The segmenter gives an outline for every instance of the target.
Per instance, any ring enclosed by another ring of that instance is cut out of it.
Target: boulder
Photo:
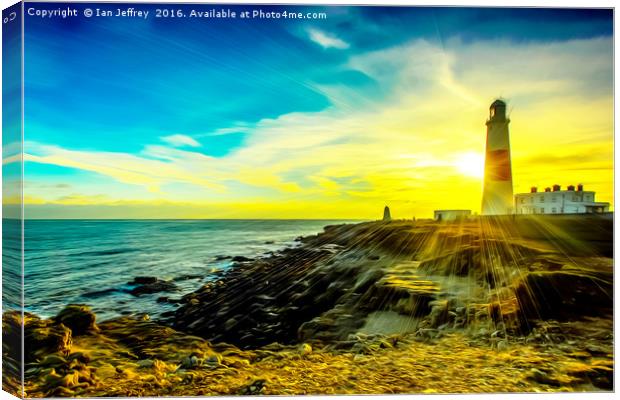
[[[236,256],[232,258],[233,263],[234,262],[248,262],[252,261],[252,259],[247,257],[241,256]]]
[[[167,292],[179,290],[178,289],[177,285],[172,282],[157,279],[156,281],[149,283],[142,284],[130,290],[129,293],[135,296],[138,296],[146,294],[151,294],[161,292]]]
[[[141,285],[146,284],[150,284],[154,283],[158,281],[158,277],[146,276],[136,276],[133,281],[129,282],[129,284],[136,284]]]
[[[24,361],[31,362],[41,358],[46,355],[56,353],[65,356],[69,354],[72,344],[72,333],[70,329],[64,325],[56,323],[52,320],[43,320],[33,314],[25,313],[23,320],[19,312],[8,312],[3,314],[3,355],[8,359],[17,360],[21,360],[21,332],[23,323],[24,335]],[[12,343],[19,344],[19,346],[8,346]]]
[[[58,314],[54,319],[55,322],[60,323],[72,330],[73,336],[77,336],[99,331],[96,325],[96,317],[89,306],[81,304],[70,304],[61,311]]]
[[[613,302],[613,277],[612,273],[595,275],[558,271],[551,272],[531,272],[518,284],[515,291],[521,312],[527,319],[546,319],[567,320],[579,318],[585,316],[603,316],[612,314]]]

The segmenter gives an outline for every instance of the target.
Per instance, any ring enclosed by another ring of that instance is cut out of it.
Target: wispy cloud
[[[308,32],[310,39],[324,48],[348,49],[350,46],[348,43],[337,37],[333,35],[328,34],[315,28],[310,28]]]
[[[210,173],[212,169],[206,168],[210,158],[197,153],[191,153],[194,161],[200,158],[203,169],[193,170],[175,156],[179,150],[174,150],[169,154],[146,153],[139,155],[115,152],[78,151],[61,148],[57,146],[43,145],[37,143],[29,142],[27,146],[30,153],[25,154],[24,159],[31,162],[61,166],[93,172],[110,177],[122,183],[142,186],[152,192],[159,192],[162,185],[177,182],[187,183],[215,190],[223,190],[224,186],[216,182],[217,178],[212,177]],[[154,159],[159,155],[165,156],[169,159]]]
[[[193,147],[199,147],[202,145],[190,136],[179,134],[175,134],[169,136],[161,137],[161,140],[173,146],[178,147],[182,147],[186,146]]]
[[[77,151],[51,146],[26,144],[27,160],[91,171],[129,185],[137,185],[151,190],[157,201],[191,201],[213,211],[200,216],[215,217],[351,216],[372,217],[388,202],[400,216],[430,215],[434,208],[449,207],[478,209],[480,202],[481,183],[467,164],[484,151],[486,118],[489,104],[496,96],[504,95],[513,109],[511,129],[515,191],[525,191],[532,185],[566,184],[582,182],[597,191],[600,201],[613,201],[613,170],[601,170],[589,185],[591,165],[574,159],[574,155],[594,150],[605,167],[612,160],[613,124],[613,95],[605,86],[611,84],[611,38],[600,38],[543,44],[494,41],[463,43],[447,41],[443,47],[422,41],[356,55],[348,60],[346,68],[363,72],[384,89],[385,96],[356,108],[338,102],[319,112],[295,112],[261,120],[243,127],[248,136],[243,147],[223,157],[212,158],[184,146],[193,147],[186,139],[167,141],[173,147],[151,144],[136,154]],[[585,136],[596,142],[585,150],[580,140]],[[218,130],[221,134],[239,131],[238,125]],[[338,84],[325,93],[338,97]],[[132,200],[119,191],[120,197],[112,200]],[[582,54],[588,54],[589,63],[581,63]],[[588,135],[594,129],[607,134]],[[554,158],[547,157],[550,148],[554,149]],[[174,189],[159,191],[163,186]]]

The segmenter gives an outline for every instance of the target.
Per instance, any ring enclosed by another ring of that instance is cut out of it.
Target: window
[[[552,208],[552,213],[557,213],[557,208],[555,207]]]
[[[545,213],[545,209],[544,208],[540,208],[540,213],[543,214]]]
[[[557,202],[557,196],[552,196],[552,202],[555,202],[553,203]]]
[[[539,202],[543,203],[545,199],[544,195],[541,195],[539,198]]]
[[[521,204],[524,204],[525,202],[525,198],[521,198],[520,201]]]

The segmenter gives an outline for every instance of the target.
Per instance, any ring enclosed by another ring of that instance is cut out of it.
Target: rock
[[[466,323],[466,321],[462,318],[456,318],[454,321],[454,323],[453,328],[456,329],[464,328]]]
[[[242,395],[255,395],[259,394],[264,390],[266,382],[266,380],[262,379],[257,379],[252,382],[252,383],[245,385],[238,389],[237,394]]]
[[[585,349],[585,350],[593,356],[604,356],[612,353],[611,349],[608,349],[602,346],[597,345],[593,344],[588,344]]]
[[[526,318],[531,319],[541,318],[545,319],[566,320],[584,316],[603,316],[612,314],[613,302],[613,273],[593,275],[558,271],[555,272],[531,272],[519,283],[515,290],[516,296],[522,312]]]
[[[313,349],[312,349],[311,345],[307,344],[308,343],[303,343],[303,344],[299,346],[299,352],[301,356],[303,356],[311,354]]]
[[[247,262],[254,261],[250,258],[249,258],[242,256],[236,256],[232,258],[233,263],[234,262]]]
[[[191,356],[186,357],[182,360],[180,365],[179,368],[184,369],[192,369],[200,366],[203,364],[204,360],[199,358],[195,355],[191,355]]]
[[[80,362],[85,364],[89,363],[91,359],[89,355],[82,352],[74,352],[76,353],[71,353],[67,358],[68,361],[76,360]]]
[[[560,386],[559,381],[551,377],[546,373],[535,368],[531,368],[529,375],[528,373],[527,379],[543,384],[553,386]]]
[[[205,358],[204,362],[205,362],[212,365],[218,365],[222,364],[223,359],[221,355],[219,354],[213,354],[206,358]]]
[[[179,289],[173,282],[160,280],[157,280],[154,282],[142,284],[136,287],[129,291],[129,293],[135,296],[139,296],[145,294],[150,294],[160,292],[166,292],[175,291]]]
[[[441,331],[444,330],[448,329],[450,325],[449,323],[445,323],[441,325],[436,328]]]
[[[231,256],[223,255],[219,255],[215,256],[215,261],[222,261],[227,260],[232,258]]]
[[[152,368],[154,364],[154,361],[151,359],[146,359],[142,360],[139,360],[137,363],[140,368]]]
[[[55,354],[51,354],[46,356],[39,362],[39,367],[52,367],[57,368],[58,366],[62,366],[66,364],[67,364],[67,360],[65,358]]]
[[[61,323],[71,329],[74,336],[77,336],[95,332],[99,330],[96,324],[96,317],[89,306],[81,304],[70,304],[60,311],[58,315],[54,319],[55,322]]]
[[[581,360],[587,360],[593,357],[592,356],[590,353],[583,351],[574,351],[567,354],[571,357]]]
[[[431,301],[428,305],[432,307],[429,315],[431,327],[436,328],[440,326],[448,323],[449,319],[448,302],[446,301]]]
[[[199,274],[186,274],[174,278],[173,281],[183,281],[190,280],[199,279],[203,278],[203,275]]]
[[[504,351],[508,348],[508,344],[505,340],[501,340],[497,342],[497,350],[500,351]]]
[[[57,353],[65,356],[69,354],[72,346],[72,332],[69,328],[62,324],[58,324],[51,320],[43,320],[29,313],[24,313],[24,345],[28,350],[24,355],[26,363],[32,361],[42,356],[49,354]],[[14,318],[7,318],[7,312],[3,317],[3,341],[8,343],[12,334],[16,334],[19,339],[17,343],[21,343],[21,315],[17,312]],[[19,352],[17,354],[9,353],[8,356],[17,360],[21,358],[20,349],[14,349]]]
[[[137,284],[139,285],[150,284],[154,283],[158,281],[158,277],[146,276],[138,276],[133,279],[134,280],[128,283],[131,284]]]
[[[437,329],[428,328],[421,328],[416,332],[416,336],[419,336],[423,338],[430,339],[438,338],[439,332]]]
[[[593,385],[604,390],[613,390],[613,368],[608,367],[604,366],[595,366],[588,372],[587,376],[590,380]]]
[[[234,328],[237,325],[238,321],[233,317],[225,321],[224,326],[225,330],[230,330]]]
[[[229,360],[227,359],[222,361],[228,366],[234,368],[244,368],[250,365],[250,361],[246,359],[235,359]]]

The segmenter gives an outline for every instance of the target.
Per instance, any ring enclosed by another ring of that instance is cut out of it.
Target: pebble
[[[214,354],[205,359],[205,363],[206,362],[210,364],[214,364],[218,365],[222,363],[222,356],[218,354]]]
[[[137,363],[140,368],[150,368],[154,365],[154,361],[151,359],[146,359],[142,360],[139,360]]]
[[[532,380],[539,383],[548,385],[553,386],[559,386],[559,382],[557,380],[550,377],[546,373],[535,368],[531,368],[529,376],[528,374],[528,379]]]
[[[416,335],[419,336],[426,338],[432,339],[437,337],[439,333],[437,329],[427,328],[422,328],[417,331]]]
[[[58,366],[66,364],[68,362],[63,357],[53,354],[49,355],[47,355],[39,364],[39,366]]]
[[[299,346],[299,352],[301,356],[304,356],[312,353],[313,349],[312,349],[311,345],[307,344],[308,343],[303,343],[303,344]]]
[[[190,369],[200,365],[203,363],[203,360],[198,358],[197,356],[193,355],[194,356],[184,358],[181,363],[180,368],[185,369]]]

